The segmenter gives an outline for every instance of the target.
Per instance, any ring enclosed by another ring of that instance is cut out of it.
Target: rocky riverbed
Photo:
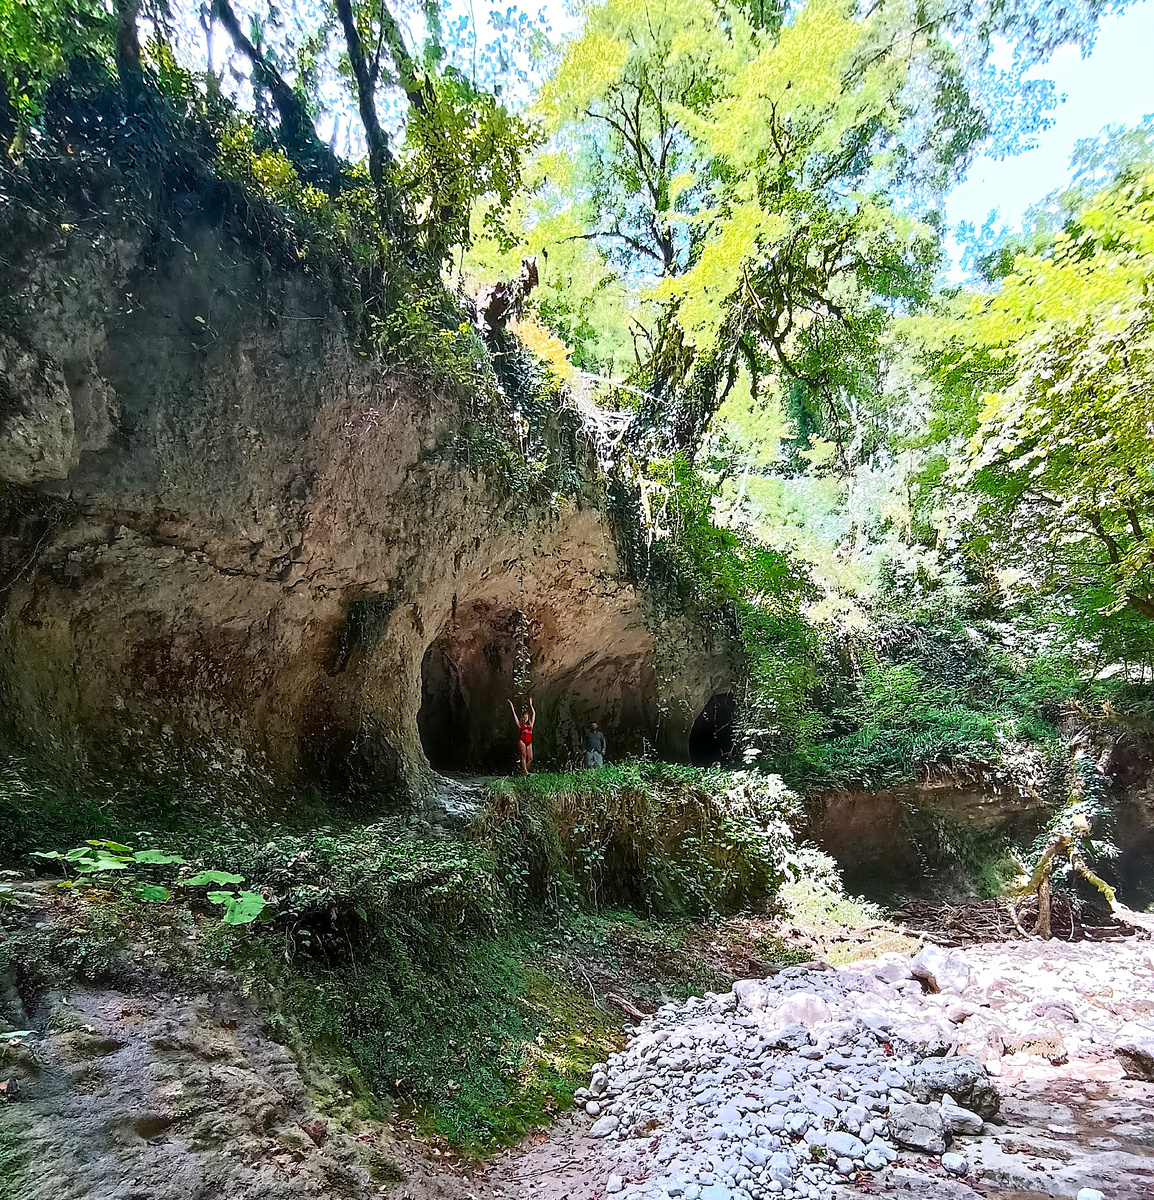
[[[554,1186],[542,1171],[508,1194],[733,1200],[891,1194],[970,1197],[974,1186],[1012,1189],[1015,1196],[1147,1197],[1154,1177],[1154,949],[1148,939],[1105,944],[1019,943],[949,952],[930,945],[912,960],[893,956],[836,969],[819,965],[788,968],[771,979],[740,982],[729,992],[662,1008],[636,1031],[625,1050],[596,1070],[581,1099],[593,1125],[566,1134],[567,1181]]]

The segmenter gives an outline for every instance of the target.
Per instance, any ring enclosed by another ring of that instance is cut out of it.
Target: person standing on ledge
[[[518,718],[517,711],[512,699],[508,701],[519,730],[518,739],[521,767],[523,773],[528,774],[533,757],[532,742],[536,716],[532,698],[530,696],[528,709]]]
[[[598,726],[594,721],[590,726],[585,738],[585,768],[596,768],[604,765],[604,755],[606,751],[606,740],[604,734],[599,730]]]

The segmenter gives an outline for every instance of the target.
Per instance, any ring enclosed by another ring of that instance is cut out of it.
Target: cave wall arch
[[[652,663],[653,637],[643,624],[619,620],[622,614],[586,611],[566,593],[537,597],[533,603],[512,597],[475,600],[455,608],[454,616],[429,645],[422,662],[422,700],[417,719],[425,756],[435,769],[471,773],[500,773],[517,765],[516,728],[508,701],[522,711],[532,697],[537,716],[533,747],[537,765],[562,769],[582,763],[584,733],[595,720],[608,738],[610,757],[619,759],[655,748],[660,738],[659,683]]]
[[[86,769],[168,771],[190,762],[213,780],[245,776],[275,793],[286,777],[403,798],[427,795],[438,786],[421,741],[422,663],[440,638],[443,668],[466,663],[470,625],[511,610],[524,612],[534,628],[527,684],[538,702],[541,760],[563,764],[590,718],[606,726],[615,757],[652,743],[666,757],[686,758],[691,722],[730,670],[718,638],[686,617],[657,619],[645,589],[623,579],[596,454],[575,413],[558,405],[538,432],[573,483],[567,494],[532,500],[497,470],[472,463],[468,430],[479,422],[515,457],[520,444],[511,404],[495,396],[448,394],[361,355],[340,306],[321,274],[269,264],[220,223],[190,217],[177,242],[157,247],[149,229],[104,234],[90,213],[91,236],[68,238],[55,223],[47,246],[21,243],[9,266],[12,321],[0,336],[7,383],[30,420],[0,433],[0,566],[9,582],[0,607],[0,694],[8,738]],[[505,752],[497,722],[484,733],[507,681],[500,676],[480,703],[476,676],[465,673],[474,716],[450,707],[441,726],[461,722],[474,731],[461,761],[498,761]]]

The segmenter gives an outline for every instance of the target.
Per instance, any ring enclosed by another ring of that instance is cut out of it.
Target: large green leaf
[[[128,864],[120,859],[106,856],[99,856],[92,859],[82,859],[77,862],[78,870],[83,874],[98,874],[125,870]]]
[[[234,884],[243,882],[244,877],[233,873],[217,870],[204,870],[199,872],[185,882],[190,886],[198,886],[210,884]]]
[[[251,923],[258,918],[266,907],[266,901],[259,893],[248,891],[237,893],[222,891],[215,891],[208,894],[208,899],[212,902],[223,906],[222,920],[227,924],[240,925]]]

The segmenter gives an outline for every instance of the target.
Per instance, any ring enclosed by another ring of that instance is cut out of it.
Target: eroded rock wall
[[[672,758],[686,755],[691,722],[729,672],[721,646],[685,621],[657,623],[645,593],[622,578],[595,455],[573,412],[556,411],[535,434],[580,482],[562,494],[512,486],[496,461],[478,460],[469,431],[483,428],[503,454],[522,450],[510,402],[437,388],[364,352],[323,275],[276,265],[223,221],[187,216],[179,226],[121,228],[81,212],[66,222],[22,221],[37,234],[6,250],[0,345],[0,473],[4,487],[0,681],[9,733],[20,741],[99,769],[196,763],[228,774],[370,783],[412,795],[429,791],[430,775],[418,728],[423,662],[432,643],[458,673],[458,719],[436,727],[438,739],[458,734],[472,748],[452,763],[467,770],[513,764],[515,731],[502,691],[516,683],[537,702],[539,756],[560,763],[573,753],[582,724],[599,719],[618,753],[652,743]],[[492,632],[520,612],[531,631],[527,669],[518,676],[503,664],[510,647]]]
[[[919,893],[931,882],[934,894],[967,895],[973,886],[956,854],[949,852],[949,840],[959,835],[972,840],[1002,835],[1028,841],[1041,831],[1054,812],[1055,799],[1047,795],[1038,762],[1020,754],[1017,769],[989,764],[931,768],[918,780],[887,789],[823,791],[810,796],[811,832],[818,844],[839,863],[851,888],[899,895]]]

